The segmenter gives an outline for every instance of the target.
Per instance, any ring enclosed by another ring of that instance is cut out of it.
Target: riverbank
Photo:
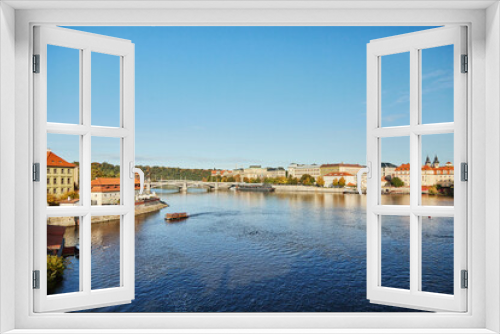
[[[147,213],[154,212],[158,211],[169,206],[168,204],[160,200],[157,201],[137,204],[136,203],[135,210],[135,216],[139,216]],[[74,217],[51,217],[47,219],[47,225],[68,226],[74,226],[78,224]],[[93,216],[91,222],[92,224],[119,220],[121,216],[117,215],[110,215],[108,216]]]
[[[291,193],[295,192],[318,193],[332,193],[341,194],[351,189],[349,188],[327,188],[310,186],[296,185],[273,185],[273,189],[274,188],[276,192],[284,192]]]

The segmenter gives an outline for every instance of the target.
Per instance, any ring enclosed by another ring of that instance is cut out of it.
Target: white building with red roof
[[[447,187],[453,185],[454,181],[454,168],[453,163],[447,162],[444,166],[440,166],[440,163],[436,155],[432,164],[428,156],[425,163],[421,168],[421,186],[432,186],[441,185]],[[403,181],[405,186],[410,186],[410,163],[407,164],[403,164],[397,167],[394,172],[394,177],[398,177]]]
[[[50,150],[47,150],[47,194],[52,194],[58,196],[62,195],[66,193],[71,192],[75,190],[75,175],[74,170],[78,167],[74,164],[68,162]]]
[[[120,178],[112,178],[100,177],[91,181],[91,201],[92,205],[116,205],[120,204]],[[140,187],[140,181],[137,179],[135,179],[135,193],[137,197]]]
[[[323,178],[325,182],[325,187],[332,187],[334,180],[337,180],[337,182],[342,178],[344,178],[345,182],[345,186],[351,184],[351,186],[356,185],[356,175],[346,172],[332,172],[324,175]]]

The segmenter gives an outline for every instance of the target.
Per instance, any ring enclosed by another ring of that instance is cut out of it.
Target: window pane
[[[381,286],[388,287],[406,289],[410,288],[410,217],[406,216],[381,216]]]
[[[121,139],[117,138],[97,137],[92,137],[91,144],[91,159],[92,163],[91,168],[91,201],[92,205],[119,205],[121,192],[120,181],[120,163]]]
[[[422,291],[450,294],[453,294],[454,284],[454,219],[446,217],[421,217],[422,235]]]
[[[64,123],[79,124],[80,120],[80,50],[57,46],[47,45],[47,122]]]
[[[97,289],[120,287],[120,251],[121,237],[120,233],[121,227],[121,223],[120,216],[92,216],[91,237],[91,264],[92,268],[91,275],[91,289]]]
[[[92,86],[91,93],[92,98],[91,106],[92,110],[91,115],[91,125],[119,127],[120,123],[120,57],[100,53],[92,52],[91,60],[92,64],[91,66],[92,70],[91,76]]]
[[[410,167],[409,163],[410,157],[410,142],[409,137],[392,137],[381,139],[381,199],[381,205],[410,205]]]
[[[408,52],[398,54],[382,56],[381,61],[381,126],[385,127],[396,126],[410,125],[410,103],[409,99],[410,93],[410,54]]]
[[[79,181],[80,171],[79,165],[80,151],[80,136],[75,135],[47,134],[47,177],[46,181],[47,189],[47,206],[75,206],[80,205]]]
[[[453,45],[439,47],[421,50],[421,61],[422,67],[421,80],[422,124],[434,123],[449,122],[454,122],[454,75],[453,71],[454,67],[454,49]]]
[[[80,217],[49,217],[47,220],[47,294],[57,294],[80,291],[79,237],[79,229]]]
[[[421,170],[422,190],[422,205],[439,206],[454,206],[454,200],[454,134],[438,134],[436,135],[425,135],[421,137],[422,147],[422,166]]]

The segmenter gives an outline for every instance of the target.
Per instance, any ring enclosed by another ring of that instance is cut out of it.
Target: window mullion
[[[90,294],[91,289],[91,215],[88,211],[82,219],[83,223],[80,229],[80,244],[81,248],[80,261],[81,270],[80,277],[80,281],[83,288],[83,292]],[[91,50],[87,48],[82,50],[81,75],[81,92],[80,96],[81,106],[81,115],[82,125],[88,129],[91,127]],[[90,209],[91,203],[91,133],[89,131],[82,136],[81,142],[82,162],[81,167],[80,196],[83,206]]]
[[[420,99],[419,95],[420,77],[420,63],[419,50],[414,48],[410,50],[410,126],[411,130],[410,137],[410,207],[411,211],[410,216],[410,291],[413,293],[417,292],[420,284],[420,258],[419,217],[412,212],[419,204],[419,193],[420,189],[419,172],[419,165],[420,137],[414,132],[419,123],[419,113]]]

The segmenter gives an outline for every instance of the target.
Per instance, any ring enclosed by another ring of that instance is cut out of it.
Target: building
[[[421,168],[421,186],[431,186],[440,185],[446,187],[452,186],[454,182],[454,167],[451,162],[447,162],[444,166],[440,166],[439,158],[436,155],[432,163],[431,162],[429,157],[427,157],[425,163]],[[397,167],[394,172],[393,177],[398,177],[403,181],[405,186],[410,186],[410,163],[407,164],[403,164]]]
[[[259,178],[263,178],[266,177],[267,172],[267,168],[263,168],[259,165],[251,165],[247,168],[244,168],[244,177],[251,179]]]
[[[397,166],[391,163],[383,162],[381,164],[381,175],[382,181],[390,181],[396,170]]]
[[[394,174],[390,177],[397,177],[402,180],[405,186],[409,186],[410,182],[410,164],[408,163],[406,164],[402,164],[396,168],[395,169]]]
[[[286,170],[282,167],[279,167],[275,168],[267,168],[266,175],[267,178],[271,178],[286,177]]]
[[[365,166],[357,164],[346,164],[342,162],[341,163],[329,164],[324,164],[320,166],[320,175],[323,176],[333,172],[345,172],[351,174],[356,175],[359,170],[365,167]]]
[[[422,167],[422,186],[433,186],[438,184],[447,187],[453,185],[454,181],[454,167],[451,162],[447,162],[444,166],[440,166],[439,158],[436,155],[433,162],[432,165],[428,156],[425,163]]]
[[[50,150],[47,150],[47,194],[52,194],[58,196],[62,195],[68,192],[71,192],[75,190],[75,173],[74,171],[77,166],[75,164],[67,162],[67,161],[60,157]]]
[[[91,205],[116,205],[120,204],[120,178],[106,178],[97,178],[91,181]],[[138,196],[140,188],[140,181],[137,179],[135,179],[135,195]]]
[[[333,185],[333,181],[337,179],[337,183],[343,177],[345,181],[345,185],[356,185],[357,181],[356,179],[356,175],[346,172],[332,172],[323,176],[323,178],[325,182],[325,187],[332,187]]]
[[[288,170],[289,176],[298,178],[299,179],[304,175],[308,174],[315,178],[321,176],[320,171],[320,166],[316,164],[299,164],[293,163],[289,165]]]

